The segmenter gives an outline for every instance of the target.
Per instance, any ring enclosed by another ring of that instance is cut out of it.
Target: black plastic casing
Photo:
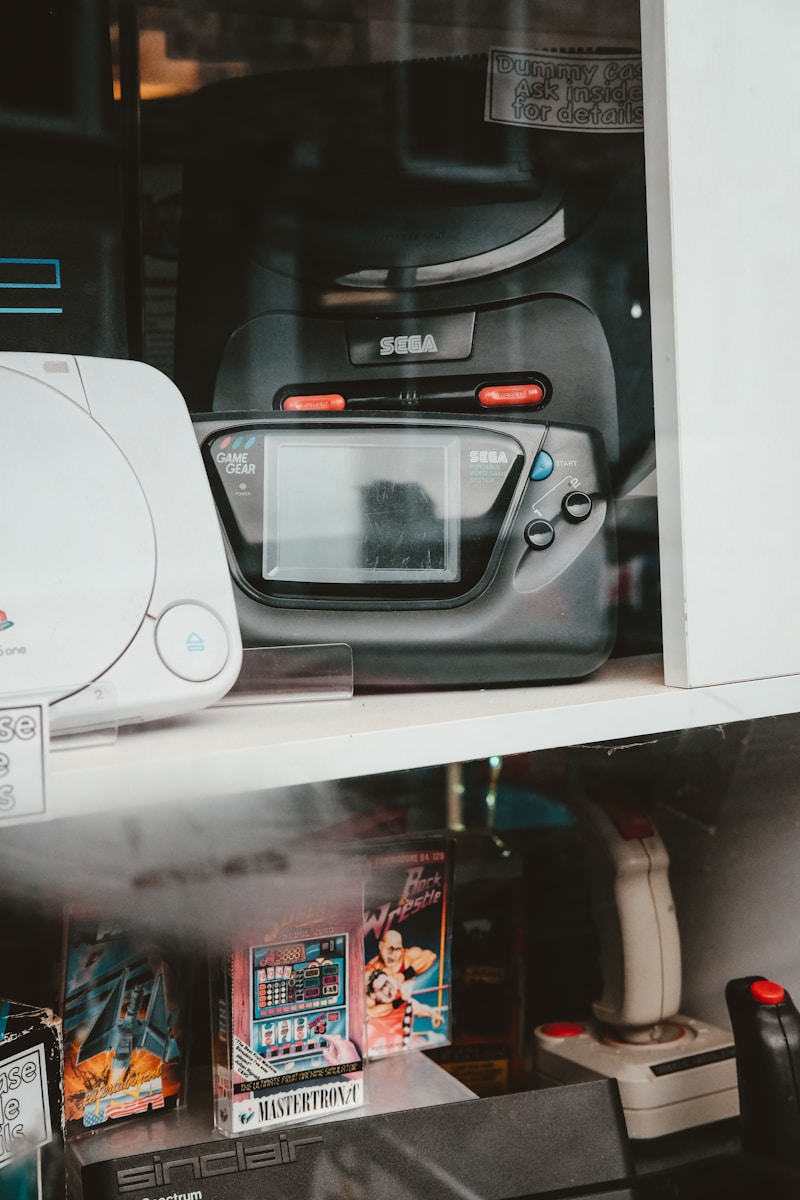
[[[520,1200],[537,1197],[565,1200],[631,1200],[637,1194],[633,1164],[616,1082],[599,1080],[575,1085],[362,1116],[339,1121],[292,1124],[280,1133],[268,1130],[225,1140],[186,1143],[188,1137],[159,1141],[159,1152],[119,1139],[79,1139],[76,1154],[84,1159],[81,1182],[84,1200],[110,1200],[202,1192],[203,1200],[252,1200],[276,1196],[289,1200],[318,1196],[369,1196],[377,1200],[463,1200],[466,1196],[492,1200]]]
[[[195,419],[195,426],[226,537],[244,644],[248,647],[347,644],[352,648],[355,688],[370,690],[443,688],[578,679],[597,669],[609,656],[615,636],[615,548],[608,473],[601,436],[594,430],[546,423],[433,416],[417,419],[331,414],[300,417],[285,413],[271,418]],[[279,442],[288,435],[317,447],[333,436],[387,440],[404,433],[412,439],[452,439],[461,460],[461,506],[473,510],[483,471],[497,472],[498,447],[518,446],[519,466],[507,489],[500,488],[502,510],[484,531],[485,562],[477,577],[458,583],[411,579],[374,588],[357,584],[292,584],[284,578],[276,588],[260,575],[263,543],[264,439]],[[227,437],[252,449],[240,452],[229,477],[218,448]],[[549,477],[534,482],[529,476],[541,450],[551,457],[553,468]],[[532,526],[552,530],[552,544],[536,549]]]
[[[562,132],[504,125],[484,119],[488,58],[476,56],[285,73],[225,81],[200,89],[191,100],[184,169],[176,335],[176,381],[193,413],[279,410],[284,391],[343,391],[349,401],[366,398],[380,408],[446,410],[458,390],[454,377],[489,383],[544,376],[549,386],[546,419],[598,428],[615,482],[652,443],[653,427],[643,143],[641,134]]]

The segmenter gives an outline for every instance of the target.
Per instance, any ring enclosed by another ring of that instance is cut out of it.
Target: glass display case
[[[790,922],[791,763],[800,701],[799,577],[790,546],[797,416],[791,403],[795,169],[791,47],[799,19],[786,0],[760,6],[757,27],[770,29],[770,67],[753,62],[754,4],[668,0],[597,4],[576,0],[235,0],[81,3],[59,24],[41,8],[38,33],[73,84],[49,67],[47,109],[7,72],[0,133],[16,165],[5,190],[6,257],[0,259],[0,351],[139,359],[175,383],[187,404],[221,520],[250,673],[218,704],[171,719],[107,725],[41,743],[33,818],[0,788],[6,941],[0,990],[27,1004],[56,1003],[62,908],[91,900],[188,938],[227,936],[238,912],[302,878],[320,845],[345,837],[444,827],[463,840],[464,888],[477,928],[488,920],[466,866],[510,902],[518,937],[503,944],[525,984],[515,1071],[501,1070],[509,1096],[533,1086],[533,1027],[588,1012],[598,988],[598,949],[576,809],[597,781],[638,797],[668,846],[684,958],[683,1009],[725,1029],[724,981],[753,969],[795,981],[791,952],[751,895],[755,861],[786,885],[776,910]],[[679,1143],[633,1147],[643,1193],[657,1195],[665,1175],[688,1196],[712,1163],[737,1183],[738,1126],[724,1114],[711,1136],[683,1129]],[[441,1074],[446,1055],[416,1088],[436,1100],[464,1100]],[[602,1186],[633,1187],[628,1144]],[[205,1070],[207,1016],[198,1015],[191,1063]],[[1,597],[0,634],[13,633],[19,617]],[[147,434],[170,470],[155,421]],[[732,934],[729,896],[746,929]],[[414,467],[396,463],[411,438]],[[0,690],[0,719],[16,705]]]

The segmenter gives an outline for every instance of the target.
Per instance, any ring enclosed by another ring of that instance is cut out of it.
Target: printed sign
[[[493,48],[490,53],[485,112],[486,121],[541,128],[604,133],[641,131],[643,127],[643,101],[641,56],[637,54],[616,54],[533,52]]]
[[[38,1045],[0,1062],[0,1167],[13,1157],[22,1153],[28,1153],[49,1141],[52,1134],[47,1089],[44,1047]]]
[[[0,820],[40,814],[45,811],[45,788],[44,747],[46,743],[46,709],[40,706],[0,708]]]

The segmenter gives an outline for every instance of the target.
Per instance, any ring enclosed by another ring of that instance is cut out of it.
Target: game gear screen
[[[334,934],[329,936],[310,938],[252,948],[252,1047],[268,1062],[280,1071],[295,1065],[299,1057],[323,1054],[329,1036],[348,1037],[347,1002],[347,934]]]
[[[305,437],[265,438],[264,578],[327,583],[357,583],[451,582],[459,580],[460,443],[451,431],[409,444],[401,436],[353,434],[335,438],[330,430],[321,440]]]

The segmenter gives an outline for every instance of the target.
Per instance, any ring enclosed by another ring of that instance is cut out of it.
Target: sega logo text
[[[427,353],[438,353],[438,347],[432,334],[420,335],[386,336],[380,339],[380,352],[382,356]]]

